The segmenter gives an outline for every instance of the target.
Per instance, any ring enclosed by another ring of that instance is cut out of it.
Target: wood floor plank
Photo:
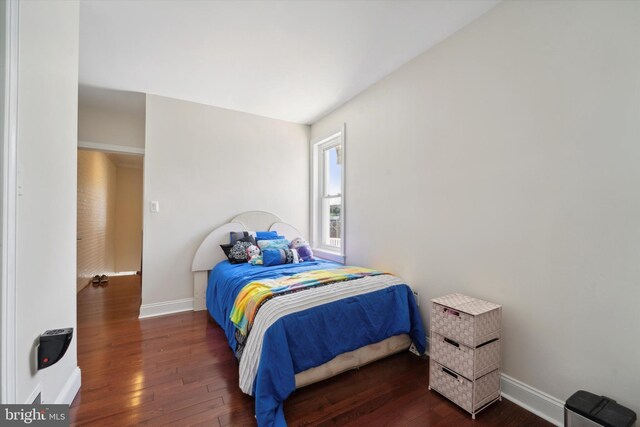
[[[226,341],[224,331],[204,312],[187,312],[147,319],[137,319],[140,302],[140,276],[111,277],[108,287],[88,286],[78,294],[78,327],[77,336],[78,362],[82,371],[82,387],[70,409],[71,425],[104,426],[162,425],[189,426],[256,426],[253,398],[242,393],[238,385],[238,364]],[[482,427],[489,426],[521,426],[548,427],[549,423],[506,400],[488,407],[473,422],[470,415],[435,392],[428,391],[428,361],[404,352],[296,391],[285,402],[285,415],[290,426],[355,426],[374,425]]]
[[[139,425],[156,425],[179,424],[179,421],[196,414],[204,412],[208,413],[207,419],[216,419],[224,403],[220,397],[212,399],[169,412],[157,417],[150,418],[139,423]]]

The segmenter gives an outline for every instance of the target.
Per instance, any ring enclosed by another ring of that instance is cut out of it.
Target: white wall
[[[76,326],[76,167],[79,4],[75,1],[20,1],[19,40],[18,139],[19,184],[23,188],[18,200],[17,213],[17,400],[24,403],[39,386],[43,402],[50,403],[65,395],[65,385],[78,374],[75,337],[63,359],[55,365],[40,372],[34,371],[36,341],[41,333],[48,329]]]
[[[94,105],[84,102],[80,102],[78,110],[78,140],[85,142],[100,143],[133,147],[144,148],[145,134],[144,112],[139,113],[111,107],[107,105]]]
[[[7,24],[6,26],[7,12],[7,3],[3,2],[0,6],[0,34],[4,37],[0,43],[0,119],[0,135],[4,135],[5,95],[5,81],[6,53],[6,41],[8,37],[6,39]],[[2,159],[3,154],[3,150],[0,150],[0,159]]]
[[[116,218],[115,241],[115,272],[123,272],[140,271],[142,249],[142,222],[143,188],[143,169],[117,166],[117,182],[115,214]]]
[[[227,222],[236,214],[249,210],[264,210],[274,212],[306,233],[308,228],[308,149],[309,127],[213,107],[151,95],[147,95],[146,116],[146,141],[144,165],[144,238],[142,299],[143,305],[193,297],[192,259],[198,246],[210,231]],[[160,202],[159,214],[150,214],[149,204],[152,199]]]
[[[6,23],[7,15],[8,2],[2,2],[0,5],[0,33],[2,36],[0,43],[0,135],[2,135],[3,144],[0,150],[0,173],[3,178],[0,181],[0,195],[4,201],[3,191],[7,182],[1,182],[4,178],[5,174],[3,169],[4,163],[4,155],[5,113],[5,96],[6,56],[7,52],[6,45],[9,38],[7,35],[7,27]],[[3,301],[5,289],[5,283],[3,267],[3,262],[0,262],[0,286],[3,286],[0,290],[0,310],[4,310],[5,302]],[[0,337],[0,355],[6,354],[5,349],[5,341],[8,337]],[[4,332],[5,328],[4,321],[4,314],[0,316],[0,334]],[[0,368],[0,384],[5,384],[4,369]],[[0,402],[5,402],[4,387],[0,387]],[[0,224],[4,224],[3,209],[0,209]],[[4,242],[3,230],[3,226],[0,226],[0,241]],[[5,257],[6,245],[5,248],[0,248],[0,256]]]
[[[611,396],[640,413],[640,318],[637,305],[640,300],[640,46],[640,2],[545,2],[505,2],[433,49],[420,56],[312,126],[312,137],[321,137],[346,122],[346,261],[395,272],[421,292],[423,318],[427,320],[427,300],[457,290],[504,304],[503,363],[504,373],[563,400],[580,388]]]

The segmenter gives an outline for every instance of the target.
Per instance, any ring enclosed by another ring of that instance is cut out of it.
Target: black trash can
[[[618,404],[613,400],[604,396],[598,396],[592,393],[581,390],[572,395],[567,401],[564,409],[565,427],[594,427],[598,426],[613,427],[635,427],[637,418],[635,412]]]

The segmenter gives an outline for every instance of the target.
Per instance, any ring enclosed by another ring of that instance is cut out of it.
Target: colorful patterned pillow
[[[253,244],[250,242],[246,242],[239,240],[231,247],[227,255],[228,259],[231,264],[235,264],[244,263],[248,262],[247,248]],[[223,251],[225,245],[221,245],[223,247]]]
[[[257,243],[262,252],[266,249],[288,249],[289,241],[286,239],[276,239],[274,240],[259,240]]]
[[[278,249],[265,249],[262,253],[262,260],[264,266],[272,266],[284,264],[295,263],[299,263],[299,258],[296,250],[287,248],[282,248]]]

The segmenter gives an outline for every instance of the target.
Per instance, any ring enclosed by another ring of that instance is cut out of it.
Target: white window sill
[[[317,248],[313,248],[314,257],[315,255],[319,258],[344,264],[345,260],[345,256],[339,253]]]

